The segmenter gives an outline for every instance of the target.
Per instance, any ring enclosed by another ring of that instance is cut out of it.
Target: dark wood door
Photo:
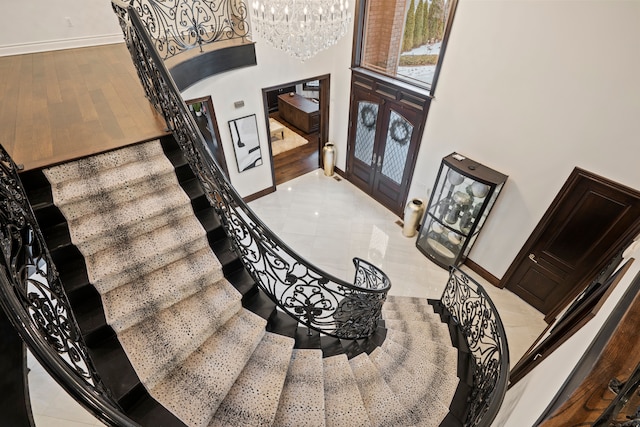
[[[350,141],[348,168],[352,182],[395,213],[401,215],[406,199],[420,141],[423,118],[421,111],[354,87],[352,94]]]
[[[639,192],[580,169],[576,168],[506,273],[501,283],[547,316],[548,322],[587,285],[616,253],[624,247],[638,232],[640,223],[640,196]]]

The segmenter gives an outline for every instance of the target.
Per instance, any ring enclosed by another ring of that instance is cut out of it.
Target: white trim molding
[[[85,47],[102,45],[120,43],[124,43],[123,35],[119,33],[105,35],[81,37],[65,39],[40,41],[0,46],[0,56],[5,56],[34,53],[48,51]]]

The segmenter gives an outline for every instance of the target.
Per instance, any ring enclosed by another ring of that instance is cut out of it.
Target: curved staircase
[[[127,2],[113,2],[131,55],[149,100],[163,116],[173,135],[49,168],[17,174],[17,167],[0,146],[0,234],[4,256],[0,258],[0,306],[41,364],[76,399],[107,425],[121,426],[490,426],[503,399],[508,377],[508,347],[500,318],[483,288],[454,267],[440,301],[388,296],[389,282],[384,274],[363,260],[355,259],[355,285],[328,276],[287,248],[250,211],[208,155],[201,135],[138,15]]]
[[[239,264],[212,208],[203,201],[202,190],[184,165],[185,161],[170,136],[43,170],[52,191],[31,191],[31,198],[53,251],[74,310],[99,373],[127,414],[142,425],[233,426],[420,426],[461,425],[466,394],[454,397],[457,391],[469,389],[458,384],[458,351],[452,344],[450,330],[425,299],[388,296],[377,333],[365,340],[339,340],[310,331],[279,309],[255,284]],[[26,181],[45,183],[31,174]],[[100,299],[89,297],[97,290]]]

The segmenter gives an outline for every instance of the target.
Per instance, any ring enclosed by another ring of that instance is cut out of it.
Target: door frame
[[[320,82],[319,99],[319,111],[320,117],[318,147],[318,167],[321,167],[322,157],[322,148],[328,140],[329,126],[330,84],[330,74],[326,74],[318,76],[307,78],[291,82],[284,83],[262,89],[262,93],[265,123],[269,142],[268,146],[270,162],[272,182],[271,186],[261,193],[267,194],[276,191],[275,171],[271,143],[271,139],[269,129],[269,111],[268,106],[267,93],[273,91],[287,87],[305,83],[311,81],[317,80]]]
[[[407,200],[424,132],[427,117],[432,97],[427,91],[421,89],[394,79],[382,76],[364,69],[352,69],[352,77],[351,81],[348,131],[346,153],[346,167],[345,176],[347,180],[360,188],[353,180],[353,165],[350,161],[355,137],[353,122],[357,117],[352,117],[356,110],[355,105],[354,88],[366,92],[370,95],[379,97],[381,101],[381,108],[388,103],[415,110],[422,117],[415,129],[417,142],[414,152],[407,157],[407,164],[409,168],[407,178],[408,184],[402,195],[400,202],[395,210],[382,204],[395,214],[401,217]],[[380,138],[378,129],[376,133],[376,138]],[[379,122],[376,126],[382,126]],[[367,191],[367,195],[373,196]]]
[[[519,252],[516,256],[498,284],[498,288],[505,288],[515,275],[522,264],[529,261],[529,254],[555,218],[563,203],[572,193],[581,180],[585,178],[633,195],[640,199],[640,193],[636,190],[575,166],[571,174]],[[624,249],[640,232],[640,218],[634,225],[600,256],[599,261],[593,265],[591,269],[583,275],[583,279],[575,285],[571,291],[553,308],[546,315],[544,320],[548,323],[552,323],[560,312],[565,307],[589,284],[590,280],[598,275],[607,265],[610,260],[614,258],[616,254]]]
[[[220,152],[222,157],[223,163],[220,165],[229,180],[230,178],[227,162],[223,147],[221,141],[217,120],[213,104],[212,97],[209,95],[206,96],[185,100],[187,106],[200,102],[201,103],[205,103],[207,107],[207,111],[205,115],[211,122],[213,129],[213,135],[217,140]]]

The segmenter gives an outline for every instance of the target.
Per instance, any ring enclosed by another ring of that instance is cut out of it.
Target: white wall
[[[11,1],[7,0],[2,2],[2,13],[0,13],[0,56],[20,54],[122,42],[123,38],[117,19],[111,8],[111,2],[107,0],[31,0]]]
[[[501,278],[575,165],[634,188],[640,188],[640,174],[638,170],[640,121],[640,1],[589,1],[460,0],[433,103],[428,118],[410,196],[423,197],[435,179],[440,159],[454,150],[508,175],[509,180],[469,257],[496,276]]]
[[[352,28],[335,46],[304,62],[291,58],[285,53],[272,47],[255,35],[256,44],[257,66],[236,70],[211,77],[195,84],[183,92],[183,98],[188,99],[210,95],[213,101],[224,151],[232,183],[242,197],[256,193],[273,185],[268,145],[269,141],[265,121],[262,89],[286,83],[307,79],[330,73],[330,115],[329,140],[337,143],[337,166],[344,171],[346,166],[346,145],[348,122],[348,113],[352,32]],[[263,164],[242,173],[238,172],[227,121],[256,113],[257,117]],[[246,105],[238,110],[234,108],[233,103],[242,99]]]

